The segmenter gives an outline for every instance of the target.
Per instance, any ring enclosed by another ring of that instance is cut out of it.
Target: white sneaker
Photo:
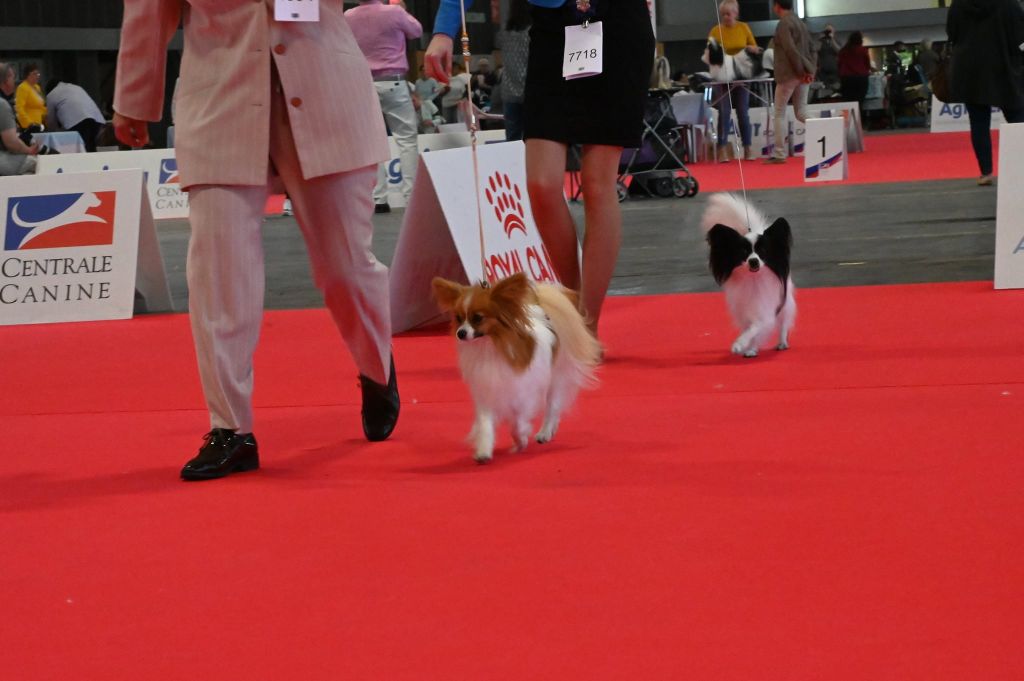
[[[290,199],[286,198],[283,207],[282,216],[292,216],[293,214],[292,204]]]

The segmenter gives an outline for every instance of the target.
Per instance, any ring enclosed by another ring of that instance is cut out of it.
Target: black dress
[[[545,139],[568,144],[593,144],[628,147],[639,147],[641,138],[645,101],[653,66],[655,42],[646,0],[590,0],[594,11],[591,21],[602,21],[603,39],[603,71],[600,75],[566,81],[562,75],[565,26],[583,23],[577,13],[575,0],[570,0],[562,7],[553,9],[531,6],[533,23],[530,32],[530,49],[524,98],[525,139]]]

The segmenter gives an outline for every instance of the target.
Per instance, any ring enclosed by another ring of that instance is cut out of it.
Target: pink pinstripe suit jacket
[[[273,18],[274,0],[125,0],[114,107],[120,114],[145,121],[160,121],[163,107],[167,46],[183,19],[185,43],[176,103],[176,150],[182,184],[262,185],[267,182],[270,124],[271,58],[277,66],[303,175],[306,179],[357,169],[386,160],[389,154],[382,115],[368,66],[343,16],[342,0],[321,0],[320,23],[276,22]]]

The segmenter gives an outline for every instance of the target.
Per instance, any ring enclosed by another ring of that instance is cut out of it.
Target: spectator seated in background
[[[49,81],[46,88],[46,105],[51,122],[55,123],[65,130],[78,132],[82,139],[88,152],[95,152],[97,138],[105,122],[99,107],[82,87],[54,78]]]
[[[452,65],[452,74],[448,85],[444,87],[442,99],[442,115],[446,122],[451,123],[459,122],[461,118],[458,112],[458,103],[466,97],[467,89],[470,85],[471,76],[465,72],[462,63],[455,61]]]
[[[18,85],[15,96],[15,108],[18,126],[22,129],[28,129],[34,125],[39,126],[39,130],[45,129],[47,112],[45,100],[40,85],[41,73],[36,64],[30,63],[23,68],[23,81]]]
[[[921,67],[926,82],[931,80],[935,75],[938,70],[939,60],[939,56],[933,48],[933,44],[931,40],[926,39],[921,41],[918,52],[914,60],[914,65]]]
[[[4,95],[0,102],[0,175],[16,175],[34,173],[36,166],[36,159],[37,147],[33,145],[27,145],[18,137],[17,124],[14,112],[7,100],[15,90],[15,76],[13,68],[9,64],[0,63],[0,91]]]
[[[472,98],[474,103],[479,107],[483,109],[489,106],[492,91],[497,83],[497,75],[493,70],[489,58],[481,58],[477,63],[476,71],[471,75]]]

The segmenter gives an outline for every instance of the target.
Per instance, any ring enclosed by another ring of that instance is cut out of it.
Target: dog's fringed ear
[[[791,227],[786,219],[780,217],[765,230],[764,236],[770,239],[773,243],[785,245],[786,249],[790,249],[793,243]]]
[[[710,246],[709,265],[715,281],[720,285],[726,281],[734,269],[748,257],[751,251],[750,243],[734,229],[722,224],[717,224],[708,231],[706,238]]]
[[[788,278],[790,271],[790,257],[793,240],[791,228],[786,218],[779,218],[764,231],[759,241],[763,240],[766,248],[758,248],[762,253],[766,265],[784,281]]]
[[[439,306],[442,310],[451,311],[462,293],[463,287],[455,282],[450,281],[436,276],[432,281],[433,295]]]
[[[531,282],[524,273],[520,272],[500,280],[492,285],[492,291],[491,295],[492,299],[511,303],[524,304],[532,288]]]

